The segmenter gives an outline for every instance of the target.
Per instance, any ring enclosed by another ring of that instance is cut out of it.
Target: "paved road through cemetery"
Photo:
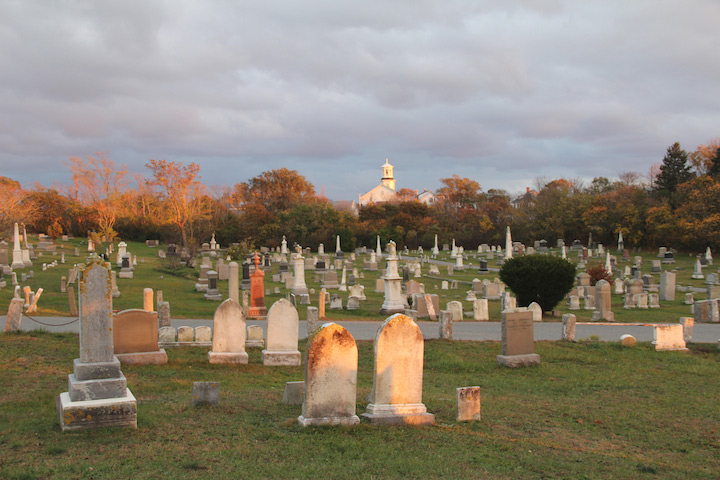
[[[633,335],[639,342],[649,342],[653,340],[653,331],[650,324],[598,324],[578,323],[576,327],[576,340],[585,339],[596,335],[602,341],[618,341],[623,334]],[[500,322],[454,322],[453,327],[453,336],[454,340],[497,341],[501,340]],[[35,317],[31,318],[23,316],[21,323],[21,330],[31,330],[40,328],[55,332],[71,332],[78,333],[79,322],[70,317]],[[380,325],[381,321],[348,321],[340,320],[336,322],[347,329],[356,340],[373,340],[376,332]],[[717,343],[720,339],[720,324],[694,324],[693,343]],[[534,340],[561,340],[562,324],[558,322],[539,322],[534,324]],[[172,319],[172,326],[176,328],[183,326],[212,326],[212,319]],[[439,326],[437,322],[417,322],[427,340],[439,338]],[[305,321],[300,321],[300,338],[306,338],[307,327]],[[247,325],[261,325],[265,330],[267,325],[265,321],[256,321],[250,320]],[[4,329],[6,317],[0,315],[0,326]]]

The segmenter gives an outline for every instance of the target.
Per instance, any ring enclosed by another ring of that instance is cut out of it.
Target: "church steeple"
[[[388,159],[386,157],[386,162],[382,167],[383,171],[383,175],[381,180],[381,184],[389,188],[394,191],[395,189],[395,180],[393,174],[393,166],[390,164]]]

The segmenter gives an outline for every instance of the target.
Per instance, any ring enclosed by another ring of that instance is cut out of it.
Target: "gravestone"
[[[202,405],[217,405],[219,401],[219,382],[205,381],[201,381],[199,382],[193,382],[192,405],[195,407]]]
[[[518,367],[536,365],[540,365],[540,356],[534,353],[534,338],[532,313],[528,311],[508,310],[504,310],[501,315],[501,323],[502,355],[497,355],[497,363],[502,366],[513,367]]]
[[[157,306],[158,310],[157,314],[158,316],[158,327],[167,327],[171,326],[170,311],[170,306],[169,302],[165,301],[159,301]]]
[[[271,306],[267,316],[268,328],[266,349],[262,351],[262,360],[264,365],[269,366],[286,366],[301,365],[301,359],[298,349],[299,319],[297,309],[286,299],[280,299]]]
[[[451,314],[452,321],[463,321],[463,304],[459,301],[449,301],[446,307],[447,311]]]
[[[199,326],[194,329],[195,342],[198,344],[210,344],[212,340],[213,334],[211,328],[207,326]]]
[[[255,269],[251,276],[250,301],[247,317],[254,319],[265,319],[267,315],[267,308],[265,307],[264,290],[264,272],[259,267],[259,263],[260,259],[256,251],[253,258]]]
[[[241,305],[236,301],[231,299],[227,299],[219,305],[214,314],[213,321],[213,338],[212,349],[208,354],[209,363],[214,364],[248,364],[248,355],[245,350],[246,330],[246,324],[243,310]]]
[[[417,318],[428,318],[434,321],[437,319],[437,314],[439,311],[439,296],[434,294],[417,294],[413,296],[413,304],[414,308],[417,312]]]
[[[96,257],[83,268],[80,282],[81,306],[79,343],[80,343],[80,357],[74,361],[74,373],[68,376],[68,392],[62,392],[57,399],[56,404],[62,431],[88,429],[104,427],[137,427],[137,406],[135,398],[127,387],[126,379],[120,369],[120,362],[114,354],[113,343],[113,322],[110,272],[105,266],[105,262]]]
[[[425,424],[434,423],[434,415],[430,414],[422,402],[424,339],[419,327],[412,319],[402,314],[395,314],[387,319],[379,329],[375,337],[374,347],[373,387],[371,392],[367,409],[363,416],[373,424]]]
[[[169,344],[177,342],[177,332],[175,328],[168,326],[164,326],[159,328],[159,332],[158,336],[159,344]]]
[[[481,420],[481,388],[478,386],[473,386],[471,387],[464,387],[456,388],[457,406],[457,412],[456,421],[477,421]]]
[[[532,318],[534,322],[542,322],[543,316],[542,308],[541,307],[538,303],[534,302],[532,302],[527,308],[532,314]]]
[[[330,270],[324,274],[322,284],[322,288],[329,289],[335,289],[339,288],[337,274],[334,270]]]
[[[442,340],[452,340],[453,330],[453,317],[452,313],[446,310],[447,311],[439,311],[439,338]]]
[[[114,314],[113,323],[113,342],[115,355],[122,364],[166,364],[168,360],[165,350],[159,348],[158,327],[157,313],[138,309],[128,309]]]
[[[10,302],[6,319],[5,332],[14,332],[19,330],[20,328],[23,311],[24,301],[20,298],[13,298]]]
[[[291,382],[286,382],[283,398],[283,403],[290,405],[302,405],[305,393],[305,381],[293,381]]]
[[[396,251],[396,244],[390,241],[387,246],[388,251],[386,272],[383,277],[384,283],[384,300],[379,313],[386,314],[405,312],[403,311],[408,307],[407,298],[402,295],[402,279],[399,275],[398,270],[398,257]]]
[[[563,314],[562,319],[562,339],[569,341],[575,341],[576,321],[576,316],[572,314]]]
[[[604,320],[613,322],[615,321],[614,314],[611,310],[611,285],[605,280],[599,280],[596,284],[595,288],[596,310],[593,312],[592,321]]]
[[[684,333],[683,325],[678,323],[679,324],[659,325],[655,325],[653,328],[653,333],[654,339],[652,343],[654,344],[657,351],[664,351],[668,350],[677,351],[687,351]]]
[[[245,344],[245,348],[264,348],[265,344],[263,330],[262,326],[258,325],[252,325],[247,327],[247,334]]]
[[[489,321],[488,299],[477,299],[473,301],[473,317],[474,321]]]
[[[190,343],[194,342],[195,336],[195,331],[193,327],[187,326],[182,326],[177,329],[177,341],[180,343]]]
[[[307,307],[307,323],[306,321],[307,329],[307,336],[310,337],[319,327],[319,311],[318,307]]]
[[[219,291],[217,283],[218,281],[218,273],[214,270],[210,270],[206,272],[207,280],[207,285],[206,292],[203,297],[207,300],[216,301],[222,301],[222,296]]]
[[[350,425],[360,423],[356,413],[356,401],[358,354],[355,340],[345,328],[333,323],[326,323],[309,340],[305,372],[305,396],[302,408],[302,413],[298,420],[301,426],[324,424],[333,424]]]

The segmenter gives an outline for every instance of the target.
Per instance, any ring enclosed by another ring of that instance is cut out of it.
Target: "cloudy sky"
[[[688,152],[720,135],[720,3],[716,0],[585,0],[291,1],[62,1],[2,0],[0,12],[0,173],[30,187],[35,180],[47,186],[69,184],[68,158],[103,152],[135,173],[149,174],[144,165],[150,158],[199,163],[203,184],[232,185],[274,168],[285,167],[299,171],[332,199],[352,199],[377,185],[386,156],[394,166],[399,188],[438,189],[441,179],[456,174],[479,181],[483,188],[504,188],[515,194],[534,184],[535,179],[613,177],[629,170],[647,174],[651,166],[660,162],[667,147],[677,140]]]

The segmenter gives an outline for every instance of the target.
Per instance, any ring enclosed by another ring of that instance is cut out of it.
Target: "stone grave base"
[[[128,427],[137,428],[137,408],[136,399],[128,388],[124,397],[101,399],[103,400],[72,401],[68,392],[61,393],[56,400],[56,405],[62,431],[81,430],[108,427]]]
[[[262,361],[265,366],[297,366],[301,365],[301,355],[299,351],[274,351],[262,350]]]
[[[541,365],[540,356],[537,354],[526,354],[522,355],[500,355],[496,356],[497,361],[498,365],[514,368],[519,367],[531,366],[536,365]]]
[[[610,322],[615,322],[614,312],[607,312],[603,318],[598,310],[594,311],[591,320],[593,322],[602,320]]]
[[[68,375],[68,394],[70,399],[77,399],[74,401],[89,401],[97,399],[110,398],[118,398],[122,397],[127,389],[127,383],[126,378],[121,372],[118,377],[81,380],[80,381],[74,373]]]
[[[119,354],[115,355],[122,364],[150,364],[157,365],[166,364],[168,361],[167,352],[163,349],[151,352],[138,352]]]
[[[249,348],[264,348],[265,344],[264,340],[246,340],[245,345],[246,349]]]
[[[654,341],[650,343],[655,346],[655,351],[689,351],[685,344],[675,343],[665,343],[659,344]]]
[[[122,271],[118,273],[118,277],[124,279],[133,279],[134,274],[133,273],[132,271],[126,272],[122,272]]]
[[[320,425],[354,425],[360,423],[360,418],[356,415],[341,417],[323,417],[307,418],[302,415],[298,417],[298,421],[301,426]]]
[[[209,363],[214,364],[248,364],[248,354],[245,352],[217,352],[209,351],[208,354]]]
[[[398,304],[400,305],[383,307],[379,312],[380,314],[385,315],[389,315],[397,313],[404,313],[407,306],[400,304]]]
[[[214,294],[210,293],[206,293],[203,297],[207,300],[216,301],[222,301],[223,299],[222,295],[219,293]]]
[[[249,307],[247,319],[260,320],[266,320],[268,311],[266,307]]]
[[[371,424],[386,425],[394,425],[398,424],[411,425],[435,424],[435,415],[428,413],[424,404],[375,404],[369,403],[366,413],[360,415],[369,420]]]

